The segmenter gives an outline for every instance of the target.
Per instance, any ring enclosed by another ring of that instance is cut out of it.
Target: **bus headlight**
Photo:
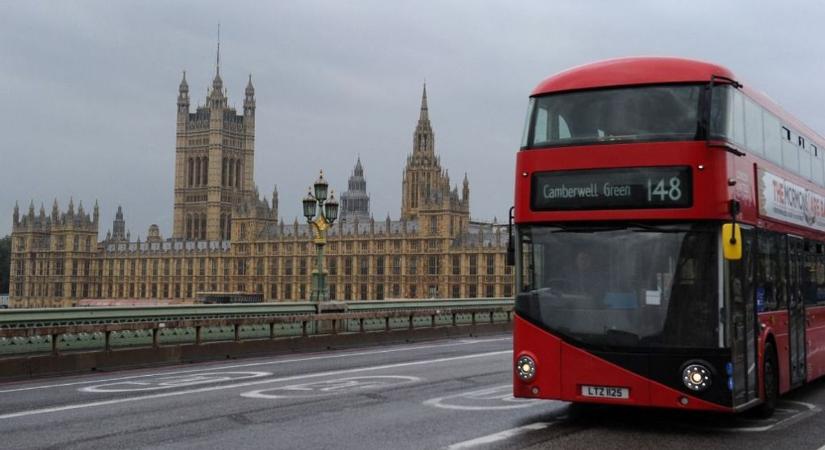
[[[684,368],[682,372],[682,379],[685,386],[689,389],[695,392],[702,392],[709,388],[711,384],[711,372],[702,364],[693,363]]]
[[[523,381],[528,382],[532,380],[535,376],[536,372],[536,365],[534,360],[529,356],[524,355],[519,358],[516,363],[516,371],[519,377]]]

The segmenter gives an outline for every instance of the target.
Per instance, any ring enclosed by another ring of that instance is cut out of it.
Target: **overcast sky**
[[[289,223],[300,214],[300,200],[322,167],[335,190],[342,191],[360,153],[375,218],[400,216],[401,175],[418,115],[422,83],[426,78],[431,121],[436,135],[436,151],[455,184],[469,173],[472,218],[503,221],[512,202],[514,161],[529,93],[543,78],[572,66],[607,58],[638,55],[667,55],[702,59],[728,66],[747,83],[763,91],[821,134],[825,131],[825,5],[818,2],[770,1],[546,1],[331,1],[220,2],[4,1],[0,3],[0,236],[10,232],[13,204],[18,200],[24,213],[31,199],[49,209],[56,196],[64,209],[70,197],[90,208],[96,199],[100,201],[103,239],[118,205],[122,203],[132,237],[145,237],[149,224],[158,223],[165,238],[171,235],[175,138],[175,103],[182,70],[186,70],[193,104],[203,103],[215,70],[216,27],[221,24],[221,71],[230,102],[240,109],[248,73],[252,73],[257,99],[255,181],[268,198],[276,183],[280,193],[280,215]]]

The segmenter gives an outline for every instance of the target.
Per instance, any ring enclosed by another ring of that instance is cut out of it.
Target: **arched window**
[[[187,183],[189,187],[193,186],[194,168],[194,162],[192,158],[188,158],[188,170]]]
[[[236,183],[235,183],[238,188],[242,188],[241,166],[241,162],[239,159],[236,164]]]
[[[202,213],[201,218],[201,228],[200,239],[205,241],[206,237],[206,215]]]
[[[209,162],[208,157],[204,157],[203,160],[203,168],[202,179],[203,185],[207,185],[208,183],[208,166]]]
[[[229,159],[229,164],[228,185],[228,187],[232,187],[234,183],[233,184],[234,168],[234,160]]]
[[[195,186],[200,186],[201,184],[201,159],[196,157],[195,162]]]
[[[198,238],[199,232],[199,220],[197,220],[197,216],[190,216],[192,221],[192,232],[190,236],[190,239],[195,240]]]

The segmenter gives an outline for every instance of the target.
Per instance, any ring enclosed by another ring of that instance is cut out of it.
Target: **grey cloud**
[[[131,234],[145,236],[149,224],[158,223],[166,236],[171,227],[175,98],[181,70],[186,69],[194,103],[202,102],[214,72],[215,26],[222,22],[222,75],[232,103],[240,106],[247,75],[252,72],[257,94],[256,179],[262,194],[269,196],[274,184],[279,185],[281,214],[288,222],[300,214],[300,197],[322,167],[336,190],[341,191],[359,153],[363,161],[375,217],[399,216],[402,167],[412,142],[422,82],[426,77],[437,151],[455,183],[468,171],[472,190],[472,216],[503,219],[512,201],[514,160],[529,92],[542,78],[571,66],[609,57],[645,54],[688,56],[727,65],[817,130],[825,123],[821,84],[823,70],[821,24],[825,22],[825,8],[811,2],[664,2],[660,1],[402,2],[161,2],[124,3],[99,0],[72,2],[3,2],[0,6],[0,132],[5,138],[0,146],[0,235],[10,231],[11,209],[17,199],[25,209],[30,199],[49,205],[56,196],[65,207],[70,196],[88,205],[100,199],[104,224],[109,224],[118,204],[123,204]]]

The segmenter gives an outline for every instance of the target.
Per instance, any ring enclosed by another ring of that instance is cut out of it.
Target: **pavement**
[[[511,395],[511,338],[507,334],[387,346],[115,372],[0,384],[0,449],[100,449],[121,448],[184,449],[220,448],[315,449],[536,449],[743,448],[825,449],[825,381],[815,382],[782,398],[776,417],[763,421],[746,416],[645,409],[570,405],[563,402],[513,399]]]

